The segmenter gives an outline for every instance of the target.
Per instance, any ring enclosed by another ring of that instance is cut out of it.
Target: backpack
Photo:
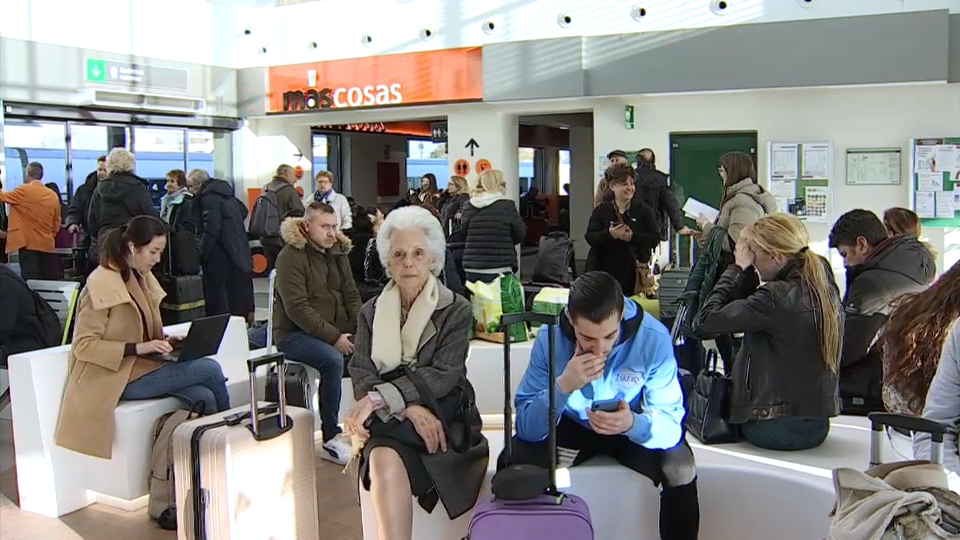
[[[38,293],[30,289],[33,300],[38,323],[34,334],[38,342],[42,344],[42,348],[56,347],[61,345],[63,338],[63,328],[60,320],[57,314],[45,299]]]
[[[567,233],[556,231],[543,236],[540,240],[532,281],[538,283],[569,286],[571,280],[570,269],[572,265],[574,256],[574,245]]]
[[[276,192],[264,190],[256,200],[250,215],[249,226],[249,233],[254,236],[259,237],[276,237],[280,235],[280,227],[282,219],[280,212],[280,207],[279,198]]]
[[[161,416],[155,423],[151,459],[151,471],[148,483],[149,491],[148,513],[150,517],[156,520],[161,528],[165,530],[177,530],[176,498],[174,472],[173,445],[173,436],[175,429],[183,423],[199,417],[199,413],[184,408]]]

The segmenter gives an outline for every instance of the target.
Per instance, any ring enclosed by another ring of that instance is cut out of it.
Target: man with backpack
[[[294,167],[283,163],[277,169],[272,181],[265,186],[262,193],[255,202],[251,214],[249,229],[251,234],[259,237],[270,268],[274,267],[277,256],[283,247],[284,243],[280,235],[280,223],[287,217],[298,217],[303,215],[304,209],[301,199],[294,186],[297,181],[296,173]]]

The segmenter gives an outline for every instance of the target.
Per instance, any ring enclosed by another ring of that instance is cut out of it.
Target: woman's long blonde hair
[[[840,354],[841,330],[840,308],[835,291],[822,258],[808,249],[809,237],[807,230],[801,221],[792,215],[781,213],[775,213],[763,217],[745,228],[741,234],[740,241],[747,240],[754,251],[761,251],[774,258],[781,260],[795,258],[799,260],[801,281],[805,289],[811,294],[819,309],[817,319],[820,323],[820,342],[824,362],[832,372],[837,373]]]
[[[486,194],[504,194],[506,190],[506,183],[503,174],[500,170],[492,169],[488,169],[479,175],[475,186],[471,193],[471,196],[478,196]]]

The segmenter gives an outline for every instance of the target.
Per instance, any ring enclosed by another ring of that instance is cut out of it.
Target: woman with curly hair
[[[944,468],[960,474],[960,456],[957,442],[960,429],[960,263],[956,263],[925,291],[903,298],[889,319],[881,339],[884,347],[883,366],[883,400],[888,411],[916,415],[947,424],[952,429],[944,436]],[[913,441],[914,458],[928,460],[930,452],[930,435],[916,434]]]
[[[923,292],[903,296],[898,301],[886,324],[880,339],[883,352],[883,378],[882,391],[884,404],[887,411],[920,416],[923,411],[928,390],[935,373],[948,332],[960,315],[960,264],[956,264]]]

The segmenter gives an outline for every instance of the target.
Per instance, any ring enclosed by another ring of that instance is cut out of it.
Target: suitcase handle
[[[504,336],[504,447],[505,463],[509,465],[512,460],[512,436],[513,421],[512,417],[510,339],[509,326],[518,323],[537,322],[546,325],[549,333],[548,346],[548,429],[549,479],[550,484],[548,493],[553,494],[559,493],[556,485],[557,453],[556,428],[557,422],[555,368],[554,364],[555,354],[554,332],[560,321],[560,316],[534,312],[502,314],[500,328]]]
[[[871,424],[870,467],[882,464],[881,451],[883,430],[886,426],[911,431],[931,434],[931,453],[930,462],[939,464],[943,462],[943,442],[944,436],[949,430],[947,425],[928,419],[904,414],[877,412],[867,414]]]
[[[256,440],[261,441],[276,437],[292,428],[292,420],[286,415],[286,400],[284,378],[283,378],[285,358],[282,353],[274,353],[247,360],[249,375],[249,385],[251,398],[250,403],[250,416],[251,420],[250,429]],[[261,419],[256,397],[256,371],[259,367],[272,364],[276,366],[278,373],[282,375],[277,377],[278,391],[277,423],[273,424],[265,421],[274,418],[272,414]]]

